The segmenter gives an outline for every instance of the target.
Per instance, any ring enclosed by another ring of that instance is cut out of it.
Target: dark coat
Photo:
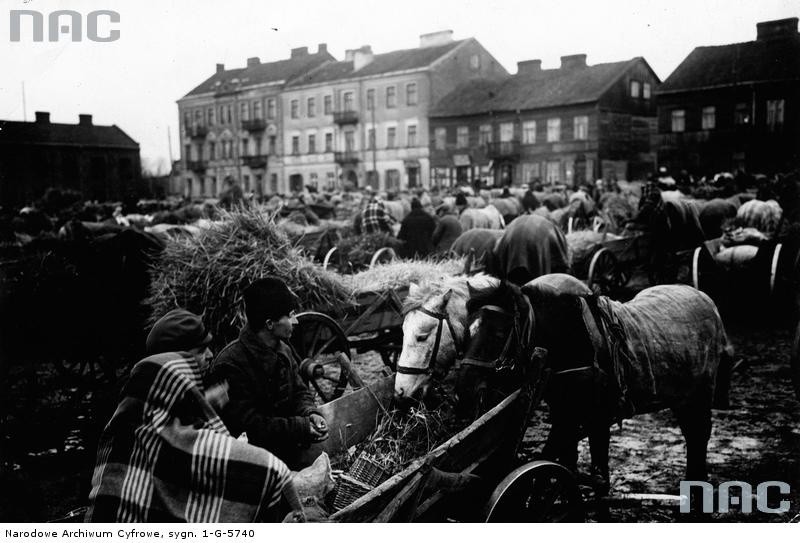
[[[439,254],[444,254],[448,252],[457,238],[462,234],[463,230],[462,226],[457,216],[449,214],[442,216],[435,228],[432,238],[434,246],[434,251]]]
[[[425,257],[429,255],[433,250],[433,234],[436,227],[435,219],[422,209],[414,209],[402,221],[400,230],[398,234],[398,238],[406,243],[401,250],[402,256],[409,258],[416,256]]]
[[[309,415],[317,412],[313,397],[298,374],[299,357],[292,347],[280,341],[276,349],[268,348],[247,325],[241,332],[239,338],[225,347],[216,358],[212,367],[212,382],[227,380],[229,387],[229,401],[221,413],[223,422],[234,437],[246,431],[249,443],[267,449],[292,467],[300,447],[307,446],[312,440]]]
[[[530,212],[536,209],[540,206],[540,202],[532,190],[528,190],[524,195],[522,201],[523,208],[525,212]]]

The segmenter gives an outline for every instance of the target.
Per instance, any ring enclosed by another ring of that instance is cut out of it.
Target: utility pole
[[[377,92],[374,92],[370,106],[371,117],[372,133],[373,136],[369,142],[372,148],[372,169],[376,185],[379,185],[378,180],[378,175],[376,163],[377,132],[377,128],[375,122],[375,108],[377,97]],[[378,190],[379,186],[374,188]]]

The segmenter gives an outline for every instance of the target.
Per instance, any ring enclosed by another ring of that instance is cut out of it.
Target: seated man
[[[210,339],[199,316],[178,308],[170,312],[156,322],[147,339],[147,357],[134,366],[116,411],[101,435],[86,516],[87,522],[247,522],[274,519],[281,496],[294,509],[293,519],[302,520],[304,516],[289,470],[284,462],[265,450],[233,439],[215,411],[225,400],[225,389],[205,390],[202,383],[211,358]]]
[[[294,314],[296,298],[282,280],[272,277],[266,277],[255,281],[243,291],[244,308],[247,321],[238,338],[223,349],[214,361],[212,381],[228,383],[230,400],[222,412],[222,419],[233,435],[246,433],[249,443],[269,450],[294,469],[299,468],[299,452],[311,443],[326,440],[328,433],[326,421],[316,409],[313,397],[301,379],[298,370],[301,359],[288,342],[292,335],[293,325],[297,323]]]

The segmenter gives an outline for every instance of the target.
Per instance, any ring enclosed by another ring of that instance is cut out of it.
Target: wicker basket
[[[346,507],[374,488],[347,475],[343,474],[338,479],[336,484],[332,506],[333,511],[338,511]]]
[[[348,471],[349,476],[372,487],[376,487],[389,478],[390,474],[384,469],[370,456],[362,452],[352,465]]]

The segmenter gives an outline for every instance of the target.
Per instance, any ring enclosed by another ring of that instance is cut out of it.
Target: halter
[[[434,368],[438,352],[444,323],[446,323],[450,332],[456,351],[456,358],[461,358],[463,354],[462,350],[458,345],[458,340],[455,331],[448,314],[445,312],[434,312],[420,306],[419,311],[437,320],[438,324],[433,348],[429,359],[424,367],[416,367],[402,366],[397,364],[396,369],[397,373],[411,375],[430,375],[435,379],[439,379],[443,378],[446,372],[438,368]]]

